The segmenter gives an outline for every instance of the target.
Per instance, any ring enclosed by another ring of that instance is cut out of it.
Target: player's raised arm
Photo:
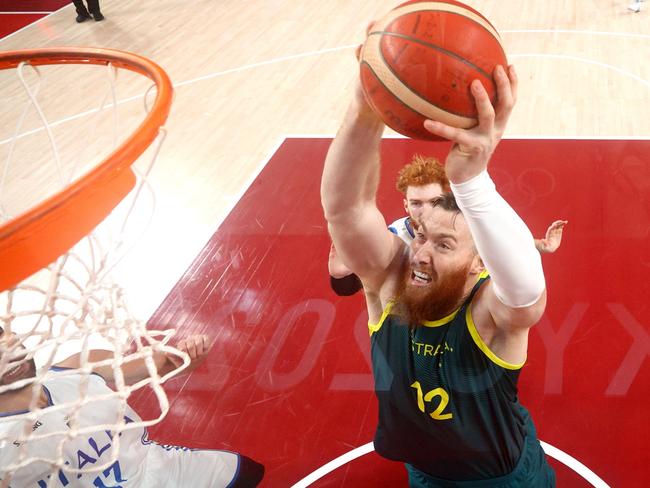
[[[204,335],[193,335],[179,341],[175,347],[189,356],[190,364],[182,373],[190,373],[204,361],[210,348],[209,338]],[[144,357],[131,360],[124,362],[121,367],[124,380],[127,385],[133,384],[150,376]],[[159,376],[163,376],[183,364],[182,359],[175,355],[158,352],[154,352],[153,359]],[[88,354],[88,361],[94,363],[113,359],[115,355],[114,351],[100,350],[91,350]],[[93,372],[99,374],[109,383],[115,380],[112,364],[94,367]],[[55,365],[58,367],[71,368],[79,368],[81,364],[81,354],[75,354]]]
[[[330,147],[325,161],[321,185],[321,201],[332,239],[338,253],[347,267],[366,281],[375,279],[387,268],[403,245],[399,239],[387,229],[385,221],[376,205],[375,196],[377,188],[380,160],[379,147],[384,125],[366,102],[360,87],[357,82],[354,96],[339,130]]]
[[[425,127],[435,133],[451,140],[456,144],[447,157],[446,169],[455,198],[467,222],[479,254],[492,277],[492,281],[480,300],[486,307],[479,310],[487,310],[497,329],[510,330],[523,330],[535,324],[545,307],[545,282],[540,256],[536,249],[532,235],[524,222],[499,194],[487,171],[488,162],[503,134],[508,119],[516,100],[517,79],[513,67],[506,70],[500,66],[495,69],[494,76],[498,91],[498,104],[493,107],[483,86],[477,81],[472,82],[472,91],[479,115],[479,125],[469,130],[455,129],[436,122],[427,122]],[[525,349],[518,347],[520,353],[516,355],[525,357]]]

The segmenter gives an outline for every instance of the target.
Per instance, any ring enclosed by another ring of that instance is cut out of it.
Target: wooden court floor
[[[264,486],[290,486],[333,458],[370,442],[375,413],[362,337],[363,314],[359,296],[343,302],[328,291],[325,275],[327,240],[316,194],[318,174],[328,141],[338,127],[355,75],[354,47],[362,41],[366,24],[395,5],[387,1],[198,1],[193,3],[119,0],[101,3],[107,21],[76,24],[70,3],[0,1],[0,12],[30,7],[43,17],[0,40],[0,50],[68,45],[111,47],[151,57],[170,74],[176,90],[168,137],[151,177],[157,198],[153,222],[118,273],[136,312],[154,325],[180,325],[182,333],[206,331],[216,342],[208,363],[185,381],[168,385],[173,402],[170,417],[153,431],[161,441],[237,450],[266,462],[269,473]],[[643,486],[648,475],[647,424],[644,420],[650,383],[647,269],[650,265],[650,179],[647,167],[650,156],[650,5],[637,14],[627,10],[625,0],[561,1],[504,0],[466,2],[485,14],[500,31],[510,60],[516,65],[521,81],[519,100],[495,165],[496,179],[537,234],[555,217],[571,220],[563,248],[545,262],[552,303],[534,335],[528,369],[522,377],[522,397],[530,406],[542,439],[579,460],[611,486]],[[84,85],[62,69],[54,75],[74,89],[49,96],[48,116],[62,122],[59,131],[83,134],[84,113],[103,95],[103,87]],[[393,486],[406,478],[402,470],[368,453],[321,478],[314,486]],[[422,150],[443,155],[442,148],[397,138],[385,143],[386,166],[381,197],[387,220],[399,217],[399,200],[390,181],[407,153]],[[16,119],[18,105],[0,78],[0,161]],[[591,486],[581,476],[554,460],[561,486]],[[64,154],[90,143],[82,137],[64,137]],[[127,84],[119,96],[136,100],[141,86]],[[146,411],[148,398],[143,394],[135,402]],[[126,101],[125,127],[133,116]]]

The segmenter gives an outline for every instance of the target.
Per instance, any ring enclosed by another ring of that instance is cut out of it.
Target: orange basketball
[[[461,128],[468,128],[477,124],[475,103],[470,91],[470,84],[475,79],[480,79],[494,104],[496,97],[496,87],[491,74],[497,64],[507,67],[507,59],[497,31],[485,17],[475,10],[455,0],[430,1],[414,0],[401,4],[373,25],[361,50],[360,67],[362,88],[368,102],[387,125],[401,134],[418,139],[440,139],[423,128],[423,121],[428,118]]]

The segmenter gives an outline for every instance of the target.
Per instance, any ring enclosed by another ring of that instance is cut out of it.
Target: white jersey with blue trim
[[[397,220],[388,226],[388,229],[399,237],[408,245],[410,245],[414,238],[415,234],[411,224],[410,216],[409,218],[408,216]]]
[[[49,432],[55,435],[26,441],[27,456],[54,459],[62,441],[62,458],[67,467],[86,470],[108,463],[118,450],[117,458],[101,470],[78,474],[64,469],[51,474],[49,464],[39,461],[18,470],[11,475],[10,487],[17,488],[75,487],[84,488],[135,487],[142,488],[192,488],[227,487],[238,474],[240,455],[229,451],[201,450],[177,446],[162,445],[148,439],[146,429],[142,427],[124,430],[119,434],[110,430],[97,430],[65,438],[70,428],[71,408],[57,409],[48,408],[31,421],[31,429],[41,436]],[[92,374],[88,377],[87,398],[102,396],[80,407],[76,423],[75,430],[101,425],[117,425],[121,414],[127,424],[142,421],[137,413],[115,396],[102,377]],[[72,402],[79,397],[84,376],[59,368],[52,368],[60,373],[44,382],[44,391],[51,406]],[[12,412],[0,415],[0,429],[5,439],[17,439],[25,426],[25,418],[10,420],[22,412]],[[1,467],[18,462],[21,444],[9,440],[0,446],[0,480],[7,476]]]

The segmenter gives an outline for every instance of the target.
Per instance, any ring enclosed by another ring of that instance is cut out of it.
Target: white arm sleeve
[[[495,294],[500,301],[510,307],[525,307],[534,304],[541,296],[545,288],[545,281],[539,252],[535,248],[533,236],[523,221],[497,191],[494,183],[486,170],[473,178],[460,184],[451,184],[451,189],[469,227],[479,254],[492,278]]]

